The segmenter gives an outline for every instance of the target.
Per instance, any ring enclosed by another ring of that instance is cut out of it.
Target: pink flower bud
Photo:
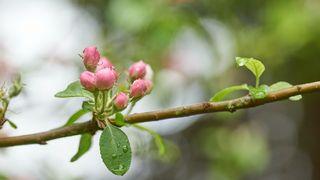
[[[83,71],[85,72],[81,73],[80,78],[80,82],[81,84],[86,90],[93,91],[96,89],[96,78],[95,74],[89,71]]]
[[[111,62],[105,57],[101,57],[97,66],[96,71],[98,71],[105,68],[113,68],[113,66]]]
[[[130,77],[132,81],[140,78],[142,79],[144,78],[146,74],[146,70],[147,64],[145,64],[142,60],[138,62],[133,64],[129,67],[129,77]]]
[[[136,98],[141,97],[145,95],[148,89],[147,84],[144,79],[138,79],[134,81],[130,87],[130,97]]]
[[[114,106],[119,110],[125,109],[127,107],[129,98],[125,93],[121,92],[116,96],[116,97],[114,101]]]
[[[100,54],[99,51],[98,51],[96,46],[92,46],[85,48],[83,51],[83,62],[87,70],[88,70],[93,72],[96,68],[96,67],[98,64],[100,58]]]
[[[100,90],[107,90],[113,87],[113,86],[117,79],[117,74],[114,69],[108,68],[104,68],[106,69],[102,69],[96,72],[96,87]]]

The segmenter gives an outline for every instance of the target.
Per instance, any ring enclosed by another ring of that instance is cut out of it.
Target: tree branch
[[[275,92],[269,93],[267,97],[263,99],[255,100],[249,95],[239,98],[231,100],[219,102],[207,102],[199,103],[187,106],[178,107],[155,111],[140,113],[133,114],[126,117],[126,121],[129,123],[136,123],[154,121],[172,118],[182,117],[195,115],[200,114],[218,112],[226,111],[233,112],[239,109],[243,109],[257,106],[286,99],[290,97],[295,95],[308,93],[320,91],[320,81],[311,83],[303,84],[295,86]],[[46,144],[47,141],[60,138],[77,135],[85,133],[95,133],[99,128],[96,123],[92,121],[87,122],[74,124],[66,127],[62,127],[44,132],[27,135],[0,138],[0,147],[5,147],[21,145],[32,144]]]

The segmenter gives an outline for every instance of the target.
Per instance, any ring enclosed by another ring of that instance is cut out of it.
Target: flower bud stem
[[[8,109],[9,104],[9,100],[5,98],[1,98],[3,99],[0,99],[2,103],[2,108],[0,112],[0,129],[2,129],[2,126],[6,121],[5,115]]]
[[[260,83],[259,81],[261,80],[258,78],[256,78],[256,85],[255,83],[256,88],[258,88]]]
[[[132,101],[132,102],[129,106],[129,108],[126,114],[127,115],[129,115],[132,111],[134,107],[135,106],[137,101]]]
[[[102,91],[102,107],[100,111],[101,114],[104,112],[107,99],[108,99],[108,94],[106,98],[106,94],[109,92],[105,91]]]
[[[99,91],[95,91],[93,94],[94,94],[95,108],[96,111],[98,111],[98,101]]]
[[[140,125],[138,124],[129,124],[132,126],[138,129],[149,133],[154,139],[156,145],[158,149],[158,152],[160,156],[164,154],[166,150],[164,144],[163,140],[160,134],[159,134],[151,129],[148,128]]]

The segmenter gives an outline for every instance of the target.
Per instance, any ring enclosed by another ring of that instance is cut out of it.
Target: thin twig
[[[268,96],[262,99],[257,100],[247,95],[243,97],[231,100],[219,102],[206,102],[185,106],[165,109],[163,110],[132,114],[127,116],[126,119],[127,123],[134,123],[154,121],[172,118],[182,117],[195,115],[200,114],[218,112],[226,111],[233,112],[239,109],[243,109],[257,106],[286,99],[290,97],[295,95],[308,93],[313,92],[320,92],[320,81],[311,83],[303,84],[295,86],[275,92],[268,94]],[[93,133],[99,129],[95,121],[89,121],[88,122],[80,123],[64,127],[59,128],[44,132],[27,135],[10,137],[6,137],[0,138],[0,147],[5,147],[21,145],[32,144],[45,144],[47,141],[60,138],[86,133]]]

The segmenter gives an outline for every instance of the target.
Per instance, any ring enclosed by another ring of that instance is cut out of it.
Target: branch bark
[[[176,118],[201,114],[226,111],[233,112],[239,109],[243,109],[257,106],[286,99],[290,97],[295,95],[316,92],[320,92],[320,81],[310,83],[298,85],[292,87],[268,94],[267,98],[256,100],[248,95],[243,97],[231,100],[219,102],[204,102],[191,105],[172,108],[162,110],[139,113],[131,114],[126,117],[126,121],[129,123],[136,123],[154,121],[172,118]],[[60,138],[77,135],[85,133],[95,133],[99,128],[95,122],[91,121],[86,121],[88,122],[74,124],[66,127],[62,127],[47,131],[44,132],[26,135],[10,137],[6,137],[0,138],[0,147],[6,147],[30,144],[46,144],[47,141]]]

